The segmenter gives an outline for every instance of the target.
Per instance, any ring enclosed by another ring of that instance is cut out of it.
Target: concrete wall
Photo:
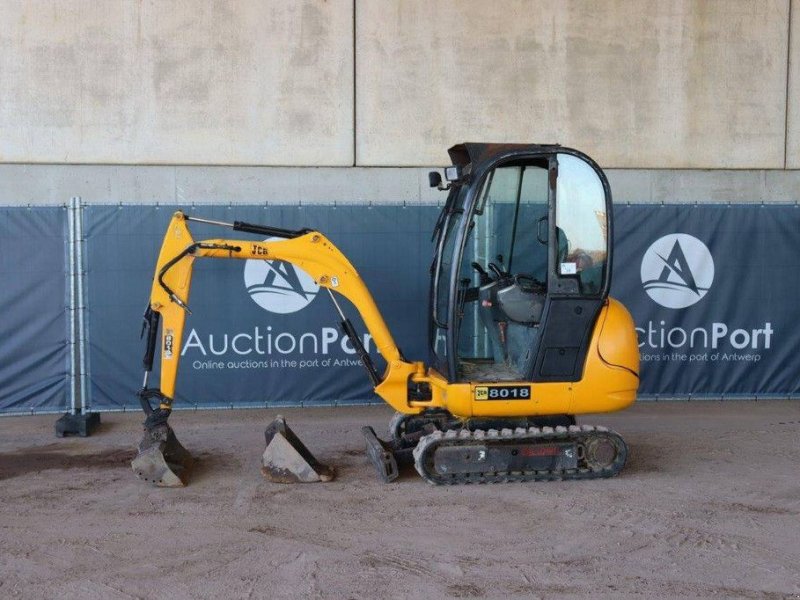
[[[242,2],[186,0],[23,0],[2,2],[0,19],[0,162],[112,163],[267,164],[276,165],[352,165],[353,147],[353,21],[351,0],[247,0]]]
[[[605,166],[633,168],[784,168],[788,0],[667,1],[649,0],[538,2],[503,0],[497,2],[432,0],[428,2],[359,2],[357,16],[357,155],[359,164],[418,164],[441,160],[441,147],[456,139],[474,138],[510,141],[555,142],[584,149]]]
[[[0,205],[59,205],[76,195],[89,204],[235,204],[410,204],[433,204],[445,202],[446,194],[427,187],[427,168],[375,167],[334,168],[274,167],[76,165],[7,165],[0,165]],[[800,203],[800,170],[739,170],[607,169],[615,203]]]
[[[800,0],[792,0],[791,9],[791,50],[789,60],[789,83],[787,96],[788,100],[787,133],[787,168],[794,169],[800,169]]]
[[[800,170],[800,147],[800,0],[643,0],[546,2],[535,0],[295,0],[162,0],[5,1],[0,12],[0,204],[59,204],[76,195],[89,202],[434,202],[442,196],[426,188],[425,168],[404,168],[446,163],[446,147],[462,140],[554,141],[582,148],[607,167],[617,200],[635,202],[797,202],[800,198]]]

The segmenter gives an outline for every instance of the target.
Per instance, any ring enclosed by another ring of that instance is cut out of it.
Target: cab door
[[[565,149],[561,151],[504,157],[475,174],[475,181],[460,191],[440,241],[434,292],[434,351],[451,381],[576,381],[581,378],[592,329],[608,292],[611,230],[609,218],[610,194],[603,172],[583,154]]]
[[[612,230],[610,217],[611,199],[607,181],[599,168],[586,157],[576,152],[557,153],[551,177],[550,236],[555,243],[550,244],[548,300],[541,330],[541,339],[531,376],[531,381],[576,381],[581,379],[593,328],[599,313],[607,297],[610,283],[611,240]]]
[[[452,284],[455,291],[453,335],[456,339],[455,374],[457,381],[527,381],[537,356],[545,314],[549,274],[548,227],[551,199],[548,181],[551,161],[546,155],[504,162],[488,170],[478,184],[478,192],[463,215],[466,221],[458,270],[453,272],[458,280]]]

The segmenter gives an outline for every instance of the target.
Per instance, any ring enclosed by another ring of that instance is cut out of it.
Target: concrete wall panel
[[[555,142],[584,149],[605,166],[648,168],[784,168],[786,67],[789,0],[689,0],[679,1],[643,0],[540,2],[517,0],[482,1],[356,0],[357,76],[357,162],[362,165],[407,165],[446,162],[445,147],[464,140]]]
[[[787,132],[787,148],[786,167],[792,169],[800,169],[800,0],[791,0],[791,47],[789,59],[788,105]]]
[[[266,204],[296,204],[306,206],[335,204],[443,204],[448,194],[428,187],[428,168],[376,167],[282,167],[90,165],[0,164],[0,206],[63,205],[73,196],[79,196],[83,202],[91,204]],[[608,169],[607,173],[615,203],[767,203],[800,203],[800,170],[786,170]],[[231,219],[237,218],[232,205]]]
[[[353,50],[353,9],[351,0],[242,0],[238,2],[181,0],[73,0],[66,2],[32,0],[2,3],[0,33],[0,162],[347,165],[353,161]]]

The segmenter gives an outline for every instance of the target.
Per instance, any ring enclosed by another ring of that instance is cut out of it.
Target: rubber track
[[[446,432],[438,431],[422,437],[414,450],[415,468],[424,479],[435,485],[453,485],[473,483],[494,483],[540,481],[581,480],[613,477],[619,473],[624,466],[627,456],[627,446],[619,434],[604,427],[584,425],[580,426],[562,427],[524,428],[496,430],[451,430]],[[584,459],[580,459],[578,469],[554,471],[521,471],[491,472],[441,475],[433,471],[433,455],[436,449],[445,445],[451,446],[468,445],[477,443],[490,444],[494,441],[499,442],[574,442],[585,445],[590,439],[601,437],[612,439],[618,450],[618,454],[614,462],[607,468],[592,468]]]

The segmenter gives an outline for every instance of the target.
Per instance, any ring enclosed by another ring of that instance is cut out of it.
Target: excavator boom
[[[186,317],[190,312],[189,301],[194,261],[199,258],[280,260],[290,262],[307,272],[319,286],[327,289],[342,320],[340,325],[356,349],[379,395],[397,410],[410,414],[420,413],[431,402],[410,404],[404,400],[409,375],[424,373],[422,363],[409,363],[404,360],[372,296],[355,268],[336,246],[321,233],[308,230],[293,231],[242,223],[215,223],[235,229],[284,239],[266,241],[213,239],[195,242],[186,223],[193,220],[209,222],[187,216],[179,211],[174,214],[167,230],[158,259],[149,305],[150,316],[158,314],[161,321],[161,354],[160,407],[169,411],[174,395]],[[332,292],[343,295],[356,307],[379,352],[387,363],[386,372],[379,375],[348,318],[343,313]],[[155,354],[155,334],[148,338],[145,369],[150,372]],[[403,388],[403,394],[397,394],[397,388]]]

